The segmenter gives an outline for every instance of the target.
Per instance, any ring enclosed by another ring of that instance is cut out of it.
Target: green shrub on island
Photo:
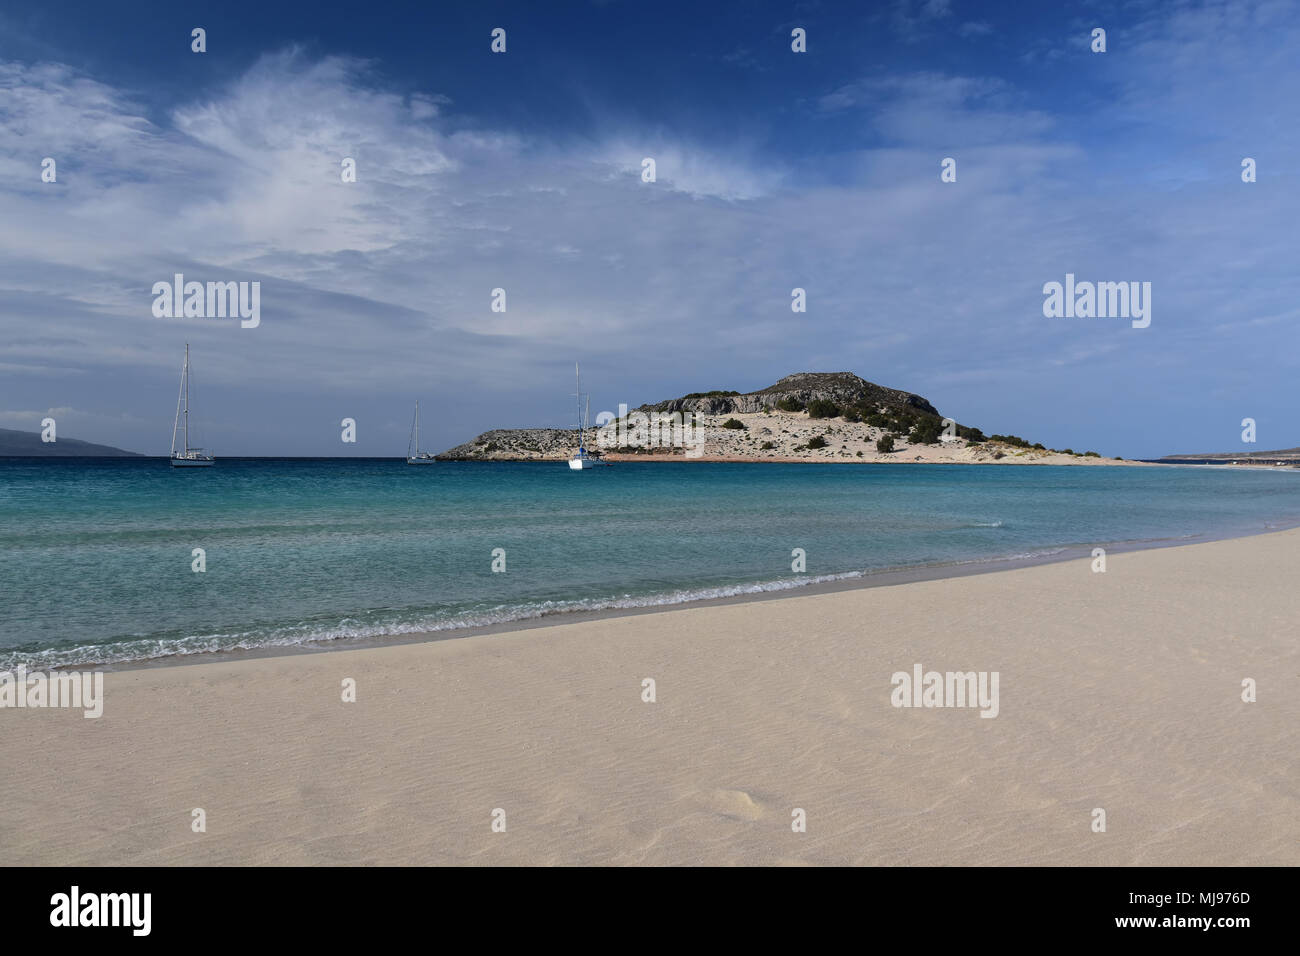
[[[890,453],[894,451],[894,439],[892,435],[886,434],[877,440],[876,445],[876,449],[878,453]]]
[[[995,435],[990,436],[990,440],[1000,442],[1018,447],[1025,448],[1031,447],[1030,443],[1024,439],[1013,435]]]
[[[942,421],[937,419],[924,419],[917,422],[909,436],[909,441],[914,444],[933,444],[938,442],[943,430]]]
[[[825,439],[821,436],[815,436],[809,440],[806,447],[809,449],[820,449],[826,447],[827,443]]]
[[[722,428],[734,430],[746,429],[745,424],[734,418],[730,418],[722,424]]]
[[[760,447],[760,450],[770,450],[775,448],[774,442],[770,441],[764,441]]]
[[[1071,449],[1067,448],[1062,450],[1062,454],[1074,456],[1076,453]]]
[[[890,428],[892,423],[889,418],[884,415],[877,412],[873,412],[865,416],[864,420],[866,424],[872,427],[882,429],[886,429]]]
[[[1100,454],[1094,451],[1088,451],[1084,453],[1084,457],[1094,457],[1101,458]]]
[[[987,440],[981,429],[973,427],[958,425],[957,430],[958,437],[966,439],[971,442],[982,442]]]
[[[831,418],[838,417],[841,413],[840,407],[832,401],[824,399],[814,399],[808,404],[807,408],[810,418],[817,419]]]
[[[735,390],[711,390],[713,391],[691,393],[683,396],[683,400],[706,398],[723,397],[735,396],[741,394]]]
[[[788,397],[781,400],[777,403],[777,408],[784,411],[791,412],[795,412],[802,411],[804,407],[803,403],[797,399],[792,397]]]

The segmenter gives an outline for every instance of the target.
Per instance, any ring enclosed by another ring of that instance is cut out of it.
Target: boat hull
[[[599,459],[574,457],[568,460],[570,470],[581,470],[604,466],[608,466],[609,463]]]
[[[436,463],[436,459],[432,457],[408,457],[406,461],[408,465],[427,465]]]
[[[210,467],[215,464],[215,459],[192,459],[172,458],[170,462],[172,468],[193,468]]]

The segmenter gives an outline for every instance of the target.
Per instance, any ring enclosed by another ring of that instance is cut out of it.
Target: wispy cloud
[[[922,40],[936,22],[946,20],[952,16],[951,0],[893,0],[889,10],[890,23],[897,34],[907,42],[916,42]]]
[[[192,341],[205,414],[242,452],[388,452],[378,437],[403,432],[414,396],[446,414],[429,416],[430,440],[452,444],[487,426],[564,423],[569,362],[580,356],[601,407],[667,397],[664,388],[756,388],[801,367],[843,368],[922,393],[962,419],[1060,442],[1100,444],[1108,421],[1143,435],[1126,400],[1193,432],[1187,400],[1209,369],[1237,388],[1221,357],[1274,374],[1240,374],[1241,394],[1294,405],[1277,369],[1295,368],[1298,286],[1292,260],[1297,197],[1279,177],[1296,134],[1276,110],[1297,93],[1295,18],[1260,4],[1240,23],[1213,6],[1115,20],[1112,61],[1084,60],[1094,97],[1067,115],[1011,76],[921,68],[847,78],[803,91],[806,110],[841,139],[810,171],[752,141],[719,146],[615,116],[584,136],[549,137],[462,112],[441,90],[397,88],[367,61],[285,49],[158,116],[141,96],[62,64],[0,62],[0,218],[21,227],[0,230],[0,354],[9,408],[103,408],[102,432],[75,436],[150,451],[169,436],[180,352]],[[1041,285],[1066,273],[1156,283],[1154,325],[1144,332],[1043,320]],[[264,322],[254,331],[213,320],[155,320],[150,287],[178,271],[195,280],[260,280]],[[1051,409],[1087,393],[1099,403],[1097,434],[1055,436]],[[911,3],[892,8],[905,29],[961,29],[950,6]],[[331,425],[346,413],[363,421],[361,445],[342,450]],[[1246,188],[1234,171],[1243,154],[1260,159],[1261,182]],[[957,157],[958,182],[939,182],[939,160]],[[58,159],[58,183],[40,182],[42,156]],[[809,313],[789,311],[792,287],[808,290]],[[357,183],[340,181],[343,158],[356,159]],[[641,160],[655,158],[657,183],[641,182]],[[492,289],[506,289],[507,312],[490,310]],[[1004,388],[986,388],[990,367]]]

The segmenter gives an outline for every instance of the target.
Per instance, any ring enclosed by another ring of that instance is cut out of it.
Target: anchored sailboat
[[[189,348],[187,343],[184,363],[182,372],[176,417],[174,423],[170,460],[171,467],[211,467],[215,462],[214,457],[203,453],[203,449],[189,447]],[[182,425],[182,408],[183,410],[183,433],[182,450],[178,452],[176,446],[177,434]]]
[[[584,416],[583,397],[580,387],[579,365],[575,362],[575,378],[577,390],[575,394],[577,401],[579,444],[577,453],[567,461],[571,470],[581,470],[611,464],[602,459],[599,452],[589,453],[585,447],[585,433],[588,426],[589,409],[590,401],[587,395],[586,412]]]
[[[423,464],[431,464],[436,462],[435,456],[427,451],[421,451],[419,445],[419,403],[417,399],[416,403],[411,436],[408,442],[407,463],[412,465]]]

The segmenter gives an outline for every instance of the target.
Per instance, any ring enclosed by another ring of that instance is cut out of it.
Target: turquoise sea
[[[126,662],[223,649],[268,647],[388,636],[514,621],[569,611],[644,606],[786,588],[894,568],[983,562],[1010,557],[1047,558],[1071,548],[1219,537],[1300,525],[1300,470],[1113,467],[635,463],[574,473],[563,463],[446,463],[412,468],[400,460],[221,460],[213,469],[176,471],[157,459],[0,459],[0,667]],[[806,551],[806,574],[790,570],[795,548]],[[192,571],[194,548],[205,549],[206,571]],[[491,571],[496,548],[505,549],[505,573]]]

